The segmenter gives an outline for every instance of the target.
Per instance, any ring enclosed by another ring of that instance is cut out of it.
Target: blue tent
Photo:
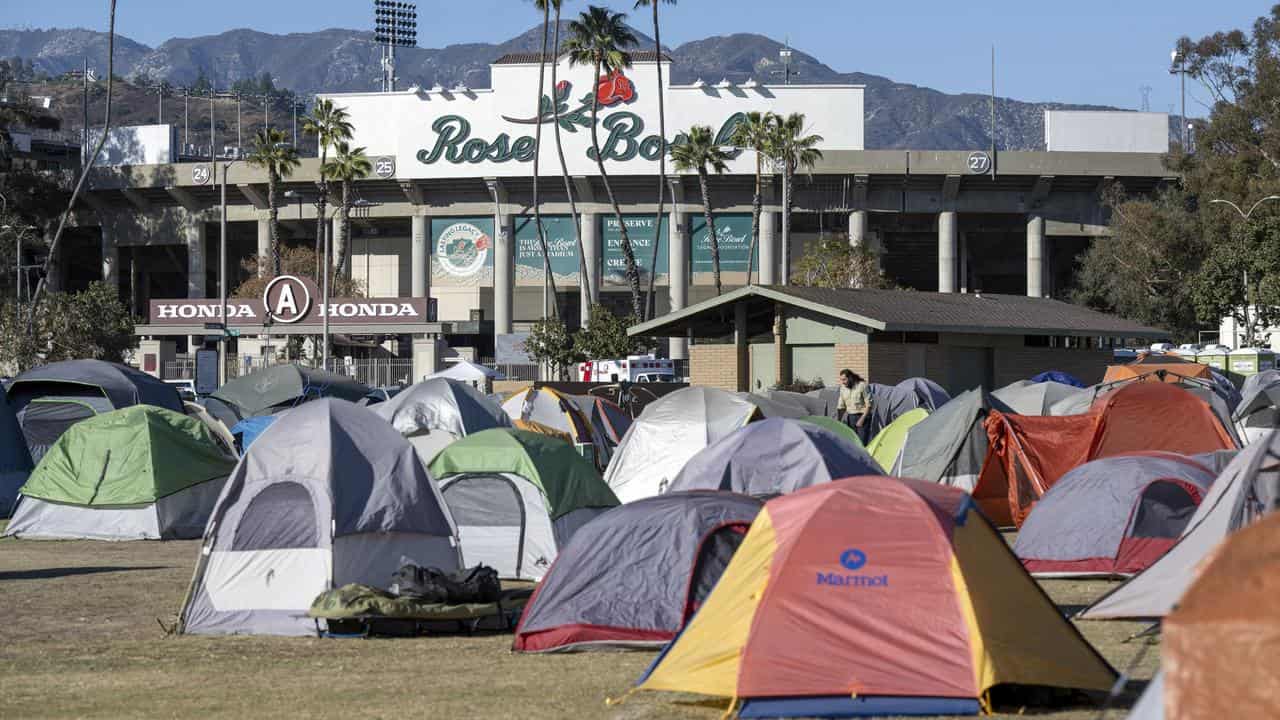
[[[26,481],[32,467],[32,463],[25,440],[13,411],[8,404],[4,389],[0,385],[0,517],[8,517],[11,511],[19,490]]]
[[[1084,388],[1087,386],[1083,382],[1071,375],[1062,371],[1050,370],[1034,376],[1030,379],[1032,383],[1054,382],[1079,388]]]
[[[242,455],[248,450],[252,443],[279,418],[275,415],[264,415],[242,419],[231,428],[231,432],[236,441],[239,451]]]

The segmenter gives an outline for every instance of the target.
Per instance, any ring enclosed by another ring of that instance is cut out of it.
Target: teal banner
[[[541,219],[547,245],[552,274],[557,282],[578,283],[579,259],[577,240],[572,217],[543,215]],[[515,219],[516,249],[515,264],[516,283],[541,285],[543,281],[544,262],[537,234],[537,224],[533,216],[527,215]]]
[[[648,281],[654,249],[654,242],[658,243],[656,273],[659,279],[664,279],[668,272],[668,219],[664,216],[660,227],[655,231],[655,215],[623,215],[642,281]],[[601,235],[603,243],[603,279],[607,284],[626,284],[626,266],[621,244],[621,231],[613,213],[601,216]]]
[[[494,222],[491,216],[452,218],[432,218],[431,223],[432,251],[432,282],[443,285],[470,286],[492,281],[493,275],[494,235]]]
[[[713,214],[718,241],[721,269],[722,273],[737,272],[746,273],[751,240],[752,215],[748,214]],[[713,265],[710,239],[703,213],[695,213],[690,215],[691,267],[693,273],[713,273]],[[751,266],[754,271],[759,269],[759,248],[757,247]]]

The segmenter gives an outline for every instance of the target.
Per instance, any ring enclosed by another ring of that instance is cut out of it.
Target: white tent
[[[483,387],[489,380],[502,380],[506,377],[503,373],[476,363],[461,359],[445,369],[429,375],[423,379],[440,378],[453,379],[468,383],[475,387]]]

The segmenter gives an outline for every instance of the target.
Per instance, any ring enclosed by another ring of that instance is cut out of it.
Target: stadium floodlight
[[[401,2],[394,0],[374,0],[375,21],[374,40],[382,46],[382,92],[395,92],[395,47],[415,47],[417,43],[417,8],[415,3]]]

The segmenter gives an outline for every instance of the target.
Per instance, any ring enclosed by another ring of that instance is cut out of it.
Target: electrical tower
[[[1141,111],[1146,112],[1150,112],[1150,95],[1153,89],[1152,86],[1147,85],[1143,85],[1139,88],[1141,95]]]

